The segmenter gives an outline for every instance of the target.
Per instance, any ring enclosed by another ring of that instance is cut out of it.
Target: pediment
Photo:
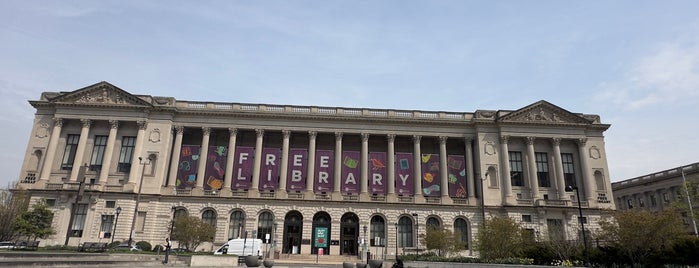
[[[152,106],[151,104],[117,87],[107,82],[103,81],[74,91],[63,94],[49,100],[49,102],[56,103],[86,104],[101,105],[113,105],[146,106]]]
[[[592,122],[581,115],[575,114],[550,103],[542,100],[531,105],[509,113],[499,118],[497,121],[501,122],[522,123],[532,123],[555,124],[591,124]]]

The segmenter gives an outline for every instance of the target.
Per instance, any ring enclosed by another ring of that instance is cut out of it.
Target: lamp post
[[[397,259],[398,253],[397,255],[398,251],[399,236],[398,229],[398,222],[394,223],[395,227],[396,238],[395,247],[395,258]]]
[[[174,228],[175,217],[176,207],[174,206],[171,207],[172,216],[172,220],[170,225],[168,238],[171,240],[172,240],[172,235]]]
[[[114,238],[116,233],[116,228],[118,223],[119,215],[120,214],[122,210],[121,207],[117,207],[115,213],[116,215],[115,222],[112,234],[111,240],[112,244],[114,242]]]
[[[577,186],[569,186],[571,185],[567,186],[565,190],[570,192],[574,190],[576,193],[577,203],[579,214],[579,221],[581,226],[582,232],[582,236],[584,248],[584,252],[583,252],[587,263],[588,259],[589,261],[587,250],[587,242],[583,218],[581,203],[580,199],[579,190]]]
[[[275,221],[273,224],[273,233],[272,238],[273,242],[272,251],[273,251],[272,258],[273,260],[275,258],[274,253],[276,253],[277,249],[277,239],[276,237],[277,233],[277,229],[278,225]]]
[[[481,177],[479,173],[476,174],[479,179],[480,183],[480,195],[479,193],[481,200],[481,214],[483,223],[485,223],[485,208],[484,189],[484,182],[487,178],[488,177],[488,173],[486,173],[484,178]]]
[[[415,217],[415,223],[416,241],[416,253],[419,253],[419,242],[420,244],[419,237],[419,221],[418,214],[416,213],[412,213],[412,216]]]
[[[143,180],[145,172],[145,166],[149,164],[152,160],[152,159],[149,155],[149,158],[148,158],[144,161],[142,157],[138,157],[140,165],[142,165],[142,171],[138,190],[137,197],[134,209],[134,213],[132,219],[130,231],[129,236],[128,243],[129,249],[132,245],[132,238],[134,230],[134,227],[137,216],[138,208],[140,200],[140,197],[142,189]]]
[[[363,255],[366,256],[367,250],[367,244],[366,246],[367,240],[367,227],[365,224],[363,227]],[[368,255],[367,257],[367,263],[368,261]]]

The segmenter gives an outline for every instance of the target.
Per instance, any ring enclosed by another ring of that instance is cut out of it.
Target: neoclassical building
[[[29,101],[37,111],[17,188],[31,191],[33,203],[44,199],[55,213],[53,223],[58,233],[41,243],[46,245],[133,239],[160,243],[168,236],[171,218],[181,215],[197,216],[216,227],[215,243],[201,247],[208,250],[234,237],[258,237],[282,253],[315,254],[319,248],[332,255],[356,255],[366,246],[370,252],[390,255],[424,249],[418,239],[428,225],[438,225],[459,233],[469,249],[484,217],[507,216],[518,220],[539,239],[545,240],[554,228],[577,240],[578,229],[578,205],[582,206],[586,228],[594,228],[606,209],[614,209],[603,135],[609,127],[596,115],[573,113],[545,101],[540,101],[517,110],[478,110],[474,112],[454,112],[188,101],[173,98],[131,94],[105,81],[69,92],[44,92],[38,100]],[[577,186],[580,204],[575,193],[565,191],[567,185]]]

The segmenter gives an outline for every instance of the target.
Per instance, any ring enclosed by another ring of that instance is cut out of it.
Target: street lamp
[[[412,213],[412,216],[415,217],[415,223],[416,241],[416,253],[419,253],[419,242],[420,244],[419,237],[419,221],[418,214],[416,213]]]
[[[117,223],[118,223],[119,215],[120,214],[122,210],[121,207],[117,207],[115,213],[116,215],[115,222],[112,234],[111,241],[113,244],[116,231]]]
[[[275,221],[273,224],[273,228],[274,228],[272,237],[273,241],[273,245],[272,250],[273,250],[272,259],[274,259],[275,258],[274,253],[276,253],[277,249],[277,239],[276,237],[277,233],[277,229],[278,225]]]
[[[397,260],[398,245],[399,234],[398,231],[398,223],[396,223],[398,222],[394,223],[395,227],[396,240],[395,245],[395,257]]]
[[[367,227],[365,224],[363,227],[363,234],[364,232],[363,239],[363,255],[367,256],[367,244],[366,246],[367,240]],[[367,257],[367,263],[368,261],[368,255]]]
[[[168,239],[172,240],[172,234],[174,229],[175,215],[176,211],[176,207],[174,206],[172,206],[171,209],[172,215],[172,219],[169,231]]]
[[[142,172],[139,184],[139,187],[137,195],[136,203],[134,209],[134,213],[132,219],[128,243],[129,249],[132,245],[132,238],[134,230],[134,227],[137,216],[138,208],[140,200],[140,196],[141,194],[143,181],[145,170],[145,166],[150,164],[152,160],[152,156],[150,156],[144,161],[142,157],[138,157],[140,165],[142,165]]]
[[[590,259],[588,258],[587,253],[587,242],[584,224],[580,198],[579,190],[577,186],[573,186],[567,185],[569,186],[566,186],[565,190],[569,192],[574,190],[576,193],[577,203],[579,214],[579,221],[581,226],[582,232],[582,236],[584,247],[584,253],[586,261]]]

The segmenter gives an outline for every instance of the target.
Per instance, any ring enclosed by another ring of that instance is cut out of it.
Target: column
[[[368,159],[368,147],[369,133],[361,133],[361,141],[362,139],[361,149],[360,172],[361,172],[360,187],[360,194],[368,194],[368,164],[369,166]]]
[[[175,138],[174,145],[170,159],[170,168],[168,176],[168,187],[176,187],[177,174],[179,169],[179,160],[181,152],[182,142],[183,137],[184,127],[180,125],[174,125],[173,129],[175,133]]]
[[[102,164],[102,168],[99,175],[98,184],[103,184],[107,182],[109,173],[111,169],[111,162],[114,149],[116,141],[116,137],[119,123],[119,121],[115,120],[109,120],[110,129],[103,159]]]
[[[508,148],[509,136],[501,136],[501,153],[502,157],[501,159],[502,173],[503,171],[502,178],[502,189],[504,197],[503,200],[507,203],[507,197],[512,197],[512,192],[511,173],[509,159],[509,150]]]
[[[417,202],[417,199],[424,200],[424,197],[422,191],[422,187],[421,182],[422,178],[421,163],[421,149],[420,144],[421,136],[417,135],[413,135],[414,155],[414,191],[415,189],[414,197]]]
[[[527,153],[528,159],[530,188],[532,193],[532,199],[539,199],[540,194],[539,193],[539,189],[537,175],[537,171],[535,154],[534,145],[535,141],[535,137],[526,137],[527,145]]]
[[[313,190],[314,181],[315,165],[315,160],[316,142],[317,132],[313,131],[309,131],[309,150],[308,154],[309,156],[307,181],[306,182],[306,191],[312,194]]]
[[[586,146],[587,138],[583,138],[576,140],[579,148],[579,152],[581,164],[582,174],[582,181],[584,185],[585,191],[585,196],[590,205],[594,199],[594,195],[595,189],[594,180],[590,178],[589,166],[588,164],[586,152]]]
[[[259,187],[260,170],[263,159],[262,154],[262,150],[264,134],[264,129],[256,129],[256,138],[255,155],[253,171],[252,183],[251,190],[254,191],[258,191]]]
[[[224,184],[223,189],[231,189],[233,169],[234,163],[236,144],[238,129],[236,128],[228,128],[229,132],[229,138],[227,158],[224,177]]]
[[[140,178],[141,172],[139,172],[141,167],[140,162],[137,158],[141,157],[143,144],[145,137],[145,131],[147,128],[147,121],[143,120],[139,120],[135,123],[137,123],[139,129],[137,134],[136,143],[131,161],[131,165],[128,182],[136,186],[136,181]],[[145,159],[146,157],[142,157]],[[136,189],[133,190],[136,191]]]
[[[64,122],[62,118],[57,117],[53,119],[54,123],[53,129],[51,133],[47,151],[44,161],[42,169],[40,175],[40,180],[49,180],[52,168],[52,164],[54,163],[54,159],[58,141],[62,128]]]
[[[89,134],[89,132],[92,121],[88,119],[80,119],[82,125],[81,132],[79,139],[78,145],[75,156],[72,169],[70,176],[70,181],[77,181],[77,177],[79,172],[80,167],[83,165],[83,160],[85,153],[86,146]]]
[[[291,131],[287,130],[282,130],[283,138],[282,149],[281,156],[280,179],[278,191],[282,192],[286,192],[288,166],[289,158],[289,143]]]
[[[475,196],[475,192],[474,190],[475,184],[473,164],[473,156],[472,141],[472,137],[467,136],[464,140],[465,144],[466,158],[466,165],[465,165],[467,173],[467,195],[471,198]],[[481,172],[482,177],[477,179],[481,180],[486,177],[485,174],[487,170]]]
[[[387,151],[387,164],[386,162],[387,170],[387,189],[388,195],[395,195],[395,134],[388,134],[387,137],[388,144]]]
[[[440,174],[441,194],[442,198],[449,197],[449,186],[448,182],[447,161],[447,155],[446,144],[449,137],[443,136],[439,136],[440,156]]]
[[[206,169],[209,144],[211,129],[210,127],[202,127],[202,133],[203,131],[201,146],[199,156],[199,160],[197,170],[197,176],[196,178],[197,182],[196,187],[203,190],[205,178],[205,173]]]
[[[553,138],[552,141],[554,153],[554,161],[556,176],[556,183],[559,200],[563,200],[566,199],[565,188],[566,188],[564,176],[563,171],[563,167],[560,148],[560,144],[561,138]]]
[[[337,194],[341,194],[341,184],[342,178],[341,180],[342,158],[342,146],[343,132],[335,132],[335,156],[334,169],[333,192]]]

